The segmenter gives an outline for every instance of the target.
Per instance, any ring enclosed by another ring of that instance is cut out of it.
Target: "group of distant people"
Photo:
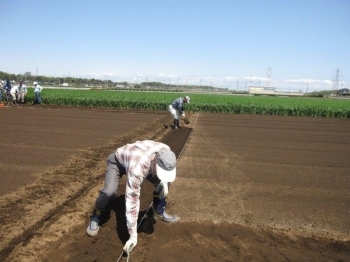
[[[4,100],[4,102],[8,105],[15,105],[17,104],[22,105],[26,103],[25,98],[27,94],[28,91],[26,85],[21,81],[16,85],[12,86],[12,85],[9,79],[4,80],[6,81],[0,81],[0,104],[2,104]],[[34,89],[35,98],[32,104],[36,105],[40,105],[41,103],[41,92],[43,88],[36,82],[33,83]]]

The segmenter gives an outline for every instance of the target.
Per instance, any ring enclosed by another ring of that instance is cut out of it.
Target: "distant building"
[[[271,95],[275,95],[276,92],[274,87],[267,87],[253,86],[249,86],[249,92],[250,94],[254,94]]]
[[[261,95],[280,96],[303,96],[304,94],[304,93],[300,91],[298,92],[284,92],[276,91],[276,88],[274,87],[267,87],[253,86],[249,86],[249,94],[257,95]]]
[[[349,89],[345,88],[337,90],[337,95],[343,96],[350,95]]]

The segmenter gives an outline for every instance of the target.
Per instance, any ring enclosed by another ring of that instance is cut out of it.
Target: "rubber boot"
[[[174,223],[179,221],[180,219],[178,216],[170,215],[166,213],[165,209],[167,202],[166,203],[166,198],[163,198],[161,199],[156,191],[154,191],[153,194],[153,207],[152,205],[153,211],[153,215],[155,219],[161,219],[162,221],[167,222]]]
[[[101,210],[100,210],[95,207],[92,215],[91,215],[89,224],[86,231],[87,234],[92,237],[97,235],[99,230],[99,226],[102,219],[103,213],[105,211]]]
[[[176,119],[177,124],[177,128],[180,128],[179,123],[179,119]]]
[[[174,119],[174,129],[178,129],[177,119]]]

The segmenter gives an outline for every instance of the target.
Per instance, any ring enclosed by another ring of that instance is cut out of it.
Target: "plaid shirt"
[[[181,97],[177,99],[172,102],[171,104],[174,109],[178,110],[180,115],[182,115],[184,111],[183,101],[183,97]]]
[[[163,148],[171,149],[168,146],[162,143],[149,140],[137,141],[134,143],[126,145],[117,149],[116,152],[116,157],[121,164],[125,167],[127,176],[126,183],[126,192],[125,196],[126,200],[126,215],[128,231],[131,236],[137,234],[137,222],[140,205],[140,194],[141,184],[148,175],[153,173],[152,162],[157,152],[158,152]]]

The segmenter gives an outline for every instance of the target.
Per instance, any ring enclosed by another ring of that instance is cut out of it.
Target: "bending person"
[[[182,97],[178,98],[172,102],[169,106],[169,111],[172,117],[173,117],[174,125],[174,129],[178,129],[180,127],[179,124],[179,119],[180,115],[183,117],[185,117],[184,104],[190,102],[190,97],[188,96],[184,96],[186,97]]]
[[[99,226],[102,219],[108,206],[115,197],[120,179],[126,173],[126,186],[125,201],[127,226],[130,237],[124,247],[124,251],[128,254],[137,245],[137,221],[139,213],[140,203],[140,194],[141,184],[145,178],[150,175],[156,176],[159,180],[158,184],[154,192],[153,203],[153,214],[165,222],[177,222],[180,217],[167,214],[165,210],[167,204],[166,199],[168,192],[168,183],[173,182],[176,177],[176,165],[177,161],[175,155],[168,146],[162,143],[149,140],[145,140],[126,145],[119,148],[108,157],[107,162],[107,169],[105,174],[104,187],[100,192],[95,202],[95,207],[86,231],[89,236],[96,236],[99,230]]]

